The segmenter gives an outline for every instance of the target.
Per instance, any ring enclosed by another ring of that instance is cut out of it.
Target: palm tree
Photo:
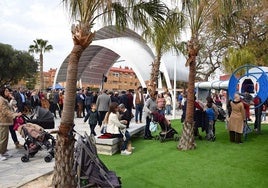
[[[54,173],[52,183],[55,187],[62,187],[67,188],[76,186],[75,179],[75,175],[71,173],[74,162],[73,153],[74,155],[74,146],[75,140],[72,131],[74,124],[74,115],[73,110],[75,106],[76,85],[79,60],[83,51],[89,46],[93,39],[95,34],[92,30],[92,28],[98,18],[104,18],[103,23],[108,23],[112,24],[114,22],[118,29],[123,29],[127,27],[129,23],[136,27],[142,28],[150,26],[147,24],[152,20],[157,20],[162,21],[167,9],[165,5],[157,0],[143,1],[138,2],[134,0],[119,1],[105,0],[62,0],[70,12],[71,16],[74,20],[78,20],[78,23],[72,26],[72,36],[74,45],[69,57],[66,80],[64,104],[61,121],[57,137]]]
[[[189,76],[187,96],[187,102],[186,117],[183,128],[182,136],[178,144],[177,148],[180,150],[188,150],[196,148],[196,144],[194,138],[193,132],[194,124],[194,100],[195,94],[194,90],[196,69],[196,58],[198,55],[201,47],[200,42],[200,37],[204,31],[205,32],[218,33],[224,29],[224,33],[222,35],[227,38],[232,38],[232,31],[236,24],[235,18],[243,6],[243,3],[247,3],[247,1],[244,2],[240,0],[229,0],[225,1],[219,0],[182,0],[182,9],[188,19],[188,26],[191,33],[191,37],[187,44],[187,50],[188,58],[185,66],[189,66]]]
[[[40,68],[40,90],[44,89],[44,84],[43,67],[43,53],[48,52],[51,50],[53,50],[53,46],[48,44],[48,41],[46,40],[41,39],[37,39],[33,41],[34,43],[34,44],[29,46],[29,52],[31,53],[35,53],[39,54]]]
[[[144,31],[142,35],[150,42],[151,42],[155,49],[155,52],[156,56],[154,61],[152,64],[152,69],[149,84],[148,82],[147,88],[149,93],[155,91],[158,82],[159,72],[161,62],[161,58],[164,53],[170,50],[176,46],[176,44],[180,39],[181,28],[184,26],[184,21],[183,17],[181,13],[176,11],[177,10],[169,10],[169,11],[166,18],[165,18],[164,22],[154,22],[152,27],[148,28]]]
[[[182,0],[182,9],[187,19],[187,26],[191,33],[191,37],[187,44],[187,51],[188,57],[186,62],[186,66],[189,66],[188,88],[187,91],[187,102],[186,117],[184,123],[182,135],[177,147],[180,150],[188,150],[195,149],[196,145],[193,132],[194,124],[194,100],[195,94],[194,89],[195,85],[196,65],[196,58],[200,49],[200,43],[199,39],[200,35],[204,28],[207,24],[210,19],[211,12],[214,10],[213,7],[215,4],[216,0]]]

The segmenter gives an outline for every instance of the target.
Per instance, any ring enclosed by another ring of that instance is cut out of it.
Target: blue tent
[[[49,87],[49,89],[64,89],[64,87],[57,83],[52,87]]]

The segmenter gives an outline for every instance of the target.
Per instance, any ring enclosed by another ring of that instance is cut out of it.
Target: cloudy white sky
[[[53,50],[44,54],[44,71],[48,70],[51,68],[59,68],[61,64],[70,52],[73,46],[70,29],[71,27],[71,23],[67,12],[61,2],[61,0],[0,0],[0,43],[9,44],[15,49],[19,50],[28,51],[29,45],[34,44],[33,40],[40,38],[48,41],[53,46]],[[38,54],[34,56],[38,59]]]
[[[0,43],[9,44],[15,49],[19,50],[28,51],[29,45],[33,44],[33,40],[40,38],[46,40],[53,46],[53,50],[44,54],[44,70],[48,70],[51,68],[59,68],[61,64],[65,58],[70,52],[73,46],[71,36],[70,27],[71,23],[70,23],[68,15],[64,7],[61,3],[61,0],[0,0]]]

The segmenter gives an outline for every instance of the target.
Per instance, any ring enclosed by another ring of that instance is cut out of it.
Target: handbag
[[[149,130],[152,132],[158,131],[157,130],[157,123],[156,123],[152,121],[151,121],[149,126]]]
[[[246,122],[243,128],[243,134],[244,136],[251,132],[252,132],[252,130]]]

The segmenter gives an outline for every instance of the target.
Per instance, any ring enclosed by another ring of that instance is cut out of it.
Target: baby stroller
[[[79,188],[86,187],[102,187],[121,188],[121,181],[120,177],[118,177],[114,171],[109,170],[106,166],[97,155],[97,150],[95,144],[95,140],[94,136],[88,136],[85,132],[85,136],[79,135],[76,146],[75,147],[75,154],[74,152],[75,161],[72,172],[75,173],[78,181],[78,186]]]
[[[30,122],[26,122],[28,121],[27,116],[23,116],[19,117],[16,117],[14,123],[14,130],[17,130],[20,134],[25,140],[24,147],[26,151],[25,155],[21,157],[21,161],[24,162],[28,162],[30,158],[34,157],[37,152],[44,149],[47,150],[48,154],[44,157],[45,162],[50,162],[54,157],[54,149],[56,142],[54,137],[50,134],[44,130],[44,128],[37,124],[32,123]]]
[[[156,111],[152,113],[152,120],[160,125],[161,129],[161,130],[157,136],[155,138],[156,140],[160,140],[160,142],[164,142],[165,140],[169,140],[174,139],[176,141],[180,140],[179,139],[178,133],[175,129],[171,127],[171,124],[169,120],[165,118],[165,116]]]

